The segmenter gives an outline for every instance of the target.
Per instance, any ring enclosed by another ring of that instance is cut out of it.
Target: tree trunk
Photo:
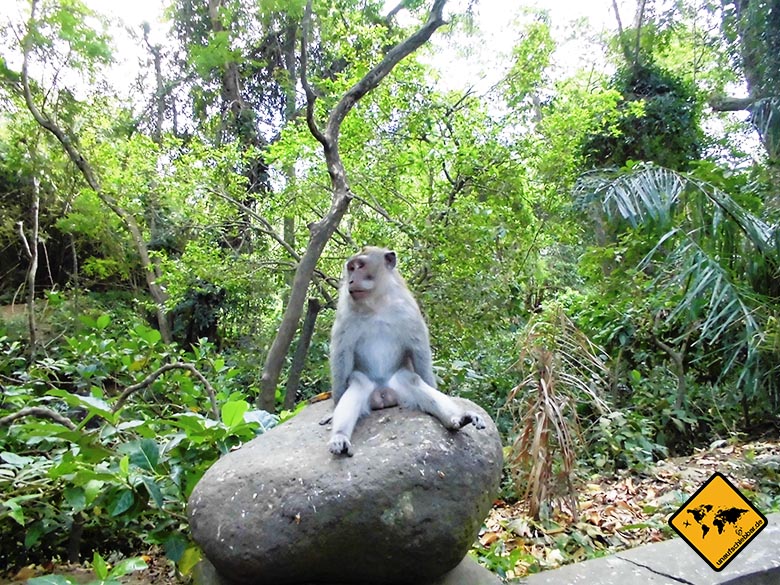
[[[302,326],[298,344],[295,350],[286,385],[283,408],[290,411],[294,408],[301,375],[304,368],[306,359],[313,335],[318,314],[322,307],[318,299],[314,298],[309,298],[307,312]]]
[[[300,321],[310,282],[317,263],[325,247],[347,210],[352,197],[345,171],[338,149],[338,140],[341,123],[357,102],[379,84],[401,60],[422,46],[444,22],[442,13],[446,0],[435,0],[425,24],[408,38],[391,49],[379,64],[372,69],[343,95],[329,116],[324,132],[320,130],[314,118],[314,106],[317,96],[308,83],[306,69],[306,57],[308,30],[311,18],[311,0],[308,0],[302,24],[301,47],[301,82],[307,96],[307,123],[312,134],[322,145],[331,182],[332,202],[329,211],[320,221],[310,225],[310,238],[306,249],[296,269],[289,301],[286,307],[281,324],[267,356],[261,380],[261,393],[258,399],[258,407],[267,411],[273,411],[275,404],[275,393],[284,360]]]
[[[144,40],[153,58],[156,84],[155,99],[155,123],[152,132],[152,140],[159,145],[162,141],[162,131],[165,113],[165,86],[162,71],[162,51],[160,45],[152,45],[149,39],[149,28],[145,23],[144,28]]]

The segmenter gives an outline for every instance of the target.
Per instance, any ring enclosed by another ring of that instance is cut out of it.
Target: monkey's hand
[[[353,451],[352,446],[348,438],[344,435],[340,433],[337,433],[333,435],[328,444],[330,452],[336,455],[340,455],[345,454],[350,457],[353,456]]]
[[[476,429],[484,429],[486,425],[479,415],[471,411],[467,411],[462,414],[451,419],[451,425],[449,428],[452,430],[458,430],[470,423],[474,425]]]
[[[319,421],[319,425],[326,425],[332,422],[333,418],[333,414],[329,414],[325,416]]]

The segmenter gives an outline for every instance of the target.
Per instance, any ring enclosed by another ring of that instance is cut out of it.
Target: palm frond
[[[652,264],[656,277],[651,286],[668,293],[668,297],[677,301],[667,318],[670,322],[682,318],[689,322],[700,322],[696,344],[717,348],[723,356],[722,376],[732,371],[738,363],[742,366],[740,381],[759,374],[763,318],[758,313],[766,303],[743,276],[757,263],[775,270],[780,264],[780,239],[777,225],[769,225],[746,209],[721,189],[691,176],[650,164],[644,164],[631,172],[617,175],[612,171],[597,175],[591,172],[578,185],[579,195],[583,200],[600,201],[604,212],[610,218],[619,217],[633,226],[648,224],[665,229],[652,249],[639,264],[638,269],[648,271]]]
[[[619,217],[629,222],[633,228],[649,220],[659,224],[667,224],[671,219],[674,207],[685,189],[685,183],[678,173],[664,168],[650,165],[644,166],[634,173],[613,175],[597,173],[582,176],[575,187],[575,192],[580,196],[587,194],[591,196],[596,195],[600,199],[604,211],[610,219]]]
[[[661,226],[668,225],[675,217],[676,212],[697,199],[707,209],[696,217],[692,214],[683,214],[682,222],[688,221],[697,225],[687,225],[689,230],[706,227],[717,232],[724,214],[734,221],[752,244],[763,253],[777,252],[777,226],[771,226],[745,209],[726,193],[710,184],[679,172],[645,162],[629,173],[620,173],[613,170],[587,173],[580,178],[575,186],[574,193],[581,205],[597,200],[601,203],[604,212],[610,220],[618,217],[629,222],[633,228],[645,223]]]
[[[663,272],[653,283],[673,295],[678,291],[682,292],[681,298],[666,319],[672,323],[683,313],[688,313],[700,321],[697,339],[693,345],[707,344],[720,348],[725,357],[722,375],[728,374],[739,360],[748,361],[756,352],[761,329],[755,315],[757,303],[750,291],[734,281],[729,273],[716,258],[707,253],[695,240],[690,238],[685,240],[670,254],[666,264],[675,266],[675,270]]]

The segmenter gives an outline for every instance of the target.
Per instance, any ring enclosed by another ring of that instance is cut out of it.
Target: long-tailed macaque
[[[396,253],[387,249],[367,247],[346,262],[342,277],[335,320],[331,335],[330,360],[333,398],[336,404],[332,419],[326,418],[322,422],[333,421],[329,448],[332,453],[352,456],[351,436],[358,419],[370,411],[395,406],[418,409],[434,416],[448,429],[457,430],[472,422],[478,430],[486,427],[477,413],[465,410],[449,397],[436,390],[428,330],[416,302],[396,268]]]

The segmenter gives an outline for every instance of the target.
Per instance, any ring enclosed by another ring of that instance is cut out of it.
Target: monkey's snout
[[[350,296],[355,300],[362,299],[369,295],[370,292],[371,291],[359,288],[349,289]]]

